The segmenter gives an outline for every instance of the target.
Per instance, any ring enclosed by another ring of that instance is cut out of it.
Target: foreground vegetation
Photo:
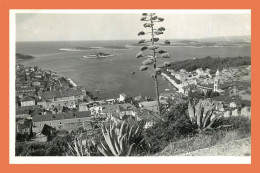
[[[44,143],[23,141],[20,142],[16,141],[16,156],[64,156],[68,155],[77,156],[101,156],[105,155],[112,156],[138,156],[161,155],[176,155],[204,148],[209,147],[214,145],[248,137],[251,136],[251,123],[250,118],[242,116],[219,118],[215,120],[211,127],[213,130],[209,133],[205,133],[202,131],[198,132],[198,126],[191,121],[188,112],[188,103],[183,103],[169,107],[171,111],[163,111],[163,120],[159,119],[152,127],[145,129],[143,128],[145,123],[144,121],[136,122],[138,121],[127,120],[121,124],[115,124],[111,122],[107,122],[97,129],[95,138],[90,138],[86,135],[78,135],[83,133],[83,131],[72,132],[63,137],[57,136],[50,137],[48,142]]]

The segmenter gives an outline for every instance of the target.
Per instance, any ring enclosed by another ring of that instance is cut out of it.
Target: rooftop
[[[33,118],[33,122],[35,122],[49,121],[58,120],[69,119],[78,118],[82,118],[91,117],[91,112],[89,111],[84,111],[80,112],[74,112],[64,113],[52,114],[40,115],[31,117]]]
[[[59,91],[59,90],[52,91],[48,91],[44,93],[40,93],[40,95],[42,98],[43,99],[52,99],[53,97],[56,98],[61,98],[65,97],[78,96],[83,95],[83,93],[81,91],[72,89],[66,89],[68,90],[63,90]]]

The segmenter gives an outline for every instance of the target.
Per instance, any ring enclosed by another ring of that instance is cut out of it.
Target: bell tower
[[[220,73],[218,69],[216,72],[216,75],[214,79],[214,88],[213,92],[218,92],[219,88],[219,84],[220,76],[219,77]]]

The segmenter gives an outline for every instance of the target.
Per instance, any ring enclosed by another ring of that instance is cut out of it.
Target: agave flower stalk
[[[160,22],[164,21],[164,19],[160,17],[156,16],[156,14],[154,13],[143,13],[143,18],[142,16],[141,21],[147,22],[143,24],[144,27],[150,29],[150,32],[147,32],[141,31],[136,35],[140,36],[145,35],[149,33],[151,35],[151,39],[149,41],[143,39],[138,42],[139,44],[146,43],[150,43],[150,45],[148,46],[144,46],[140,48],[141,51],[150,50],[152,53],[150,58],[149,56],[149,59],[143,61],[141,68],[140,66],[140,71],[143,71],[148,69],[148,65],[153,65],[154,73],[152,76],[154,80],[155,83],[156,97],[157,102],[158,106],[158,113],[161,118],[161,110],[159,98],[158,78],[158,75],[162,74],[161,73],[161,68],[160,70],[157,66],[157,58],[156,54],[158,53],[161,54],[162,59],[163,58],[169,58],[170,56],[167,52],[162,50],[158,51],[157,50],[160,46],[156,44],[159,40],[159,38],[154,36],[158,36],[163,34],[165,30],[165,28],[163,27],[155,28],[155,26],[154,22]],[[141,52],[137,54],[137,58],[145,57]],[[163,43],[165,44],[169,44],[171,43],[167,40]],[[169,66],[169,63],[166,63],[165,66]]]

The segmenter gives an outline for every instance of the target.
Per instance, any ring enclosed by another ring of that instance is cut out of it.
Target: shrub
[[[67,140],[64,140],[64,138],[57,137],[52,140],[54,141],[44,143],[36,142],[20,142],[16,141],[15,151],[15,155],[18,156],[63,156],[67,150],[68,149]]]
[[[229,117],[224,117],[216,120],[213,126],[213,128],[215,127],[227,125],[231,125],[232,126],[228,129],[230,130],[236,130],[239,134],[241,137],[251,135],[251,119],[249,117],[241,116],[233,116]]]
[[[186,103],[182,103],[172,107],[170,111],[164,114],[165,120],[166,121],[160,121],[156,122],[153,126],[145,130],[144,134],[144,138],[148,145],[149,145],[151,153],[155,153],[162,150],[163,149],[172,141],[177,140],[183,137],[185,137],[193,133],[194,129],[194,128],[190,122],[189,118],[186,111],[188,107]]]

